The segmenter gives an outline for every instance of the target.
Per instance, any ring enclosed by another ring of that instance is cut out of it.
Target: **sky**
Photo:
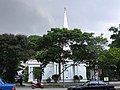
[[[102,33],[104,37],[109,38],[112,33],[109,31],[107,30],[112,26],[118,27],[118,26],[120,22],[120,0],[0,0],[0,34],[7,33],[15,34],[32,35],[41,35],[45,34],[52,28],[62,28],[63,26],[64,8],[68,9],[67,10],[67,15],[69,28],[72,29],[76,28],[81,29],[82,32],[87,32],[91,33],[91,32],[98,36]]]

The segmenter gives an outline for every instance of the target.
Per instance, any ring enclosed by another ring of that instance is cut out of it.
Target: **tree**
[[[102,37],[102,34],[99,36],[94,37],[93,35],[95,34],[91,33],[88,33],[84,32],[82,38],[83,36],[83,43],[78,43],[72,46],[72,50],[73,56],[74,57],[73,60],[78,63],[84,62],[85,63],[90,65],[88,66],[93,66],[93,69],[97,61],[98,56],[99,58],[100,52],[101,52],[106,49],[105,48],[107,45],[107,41],[108,43],[107,39]]]
[[[110,79],[113,78],[120,78],[117,76],[120,76],[120,72],[119,74],[120,69],[120,65],[119,64],[120,60],[119,56],[120,58],[119,50],[120,52],[119,48],[120,50],[120,32],[118,28],[116,27],[111,27],[110,29],[109,27],[109,32],[110,30],[113,34],[110,36],[110,40],[111,38],[112,40],[111,44],[109,44],[110,48],[111,49],[105,50],[102,52],[101,53],[98,59],[99,64],[99,68],[102,68],[102,73],[103,71],[102,76],[106,76],[106,75],[110,77]]]
[[[1,34],[0,37],[0,76],[6,79],[7,81],[12,82],[14,81],[14,78],[18,69],[19,69],[18,67],[20,63],[20,61],[24,61],[28,60],[29,56],[30,56],[29,51],[28,39],[27,38],[25,35],[21,35],[5,34]]]
[[[65,34],[66,30],[64,29],[65,30],[57,29],[50,29],[52,30],[48,32],[48,34],[43,36],[43,38],[39,39],[40,44],[39,42],[38,44],[39,46],[38,48],[39,52],[37,53],[36,58],[41,62],[43,67],[44,67],[50,62],[55,62],[59,63],[59,76],[61,72],[61,62],[63,62],[63,58],[60,56],[64,53],[67,53],[67,51],[65,51],[64,52],[63,47],[65,44],[66,37],[65,36],[66,32]]]
[[[30,48],[37,51],[37,46],[38,48],[37,44],[38,40],[42,37],[41,36],[35,35],[30,35],[28,38],[28,40],[30,44]]]
[[[76,29],[70,30],[63,28],[64,29],[56,28],[52,28],[50,32],[49,30],[48,33],[41,38],[39,39],[38,44],[38,52],[36,56],[36,58],[46,66],[49,62],[55,62],[59,64],[59,76],[61,73],[61,64],[67,63],[69,59],[71,59],[75,62],[79,63],[80,62],[84,62],[84,63],[92,61],[93,59],[95,60],[98,56],[100,50],[102,50],[103,44],[105,45],[107,41],[107,39],[102,37],[102,35],[94,38],[93,33],[89,33],[85,32],[83,33],[80,29]],[[97,51],[97,56],[96,54]]]
[[[73,53],[72,57],[73,56],[72,60],[77,64],[82,63],[86,63],[88,68],[87,68],[88,73],[89,71],[90,70],[92,70],[90,69],[94,70],[94,73],[95,75],[98,70],[98,68],[96,67],[98,64],[99,63],[97,59],[102,51],[105,50],[106,45],[107,47],[107,42],[108,42],[106,38],[103,38],[102,33],[100,36],[96,36],[96,38],[93,33],[88,33],[84,32],[82,37],[83,37],[84,42],[82,43],[74,44],[76,45],[72,46],[72,55]],[[90,75],[90,73],[89,73],[86,74]]]
[[[103,71],[103,75],[101,76],[109,76],[111,80],[112,77],[113,78],[120,79],[120,77],[117,76],[120,76],[120,64],[119,66],[120,60],[120,53],[119,55],[120,51],[120,48],[114,48],[116,47],[112,48],[108,49],[110,50],[105,50],[105,51],[101,53],[98,59],[100,63],[99,66]]]
[[[113,33],[110,37],[111,40],[112,38],[112,41],[110,45],[109,44],[110,48],[109,50],[105,50],[105,51],[101,53],[100,57],[97,59],[100,60],[102,66],[105,72],[106,69],[108,71],[109,69],[108,75],[110,71],[109,67],[110,68],[112,68],[112,72],[111,76],[112,74],[115,75],[115,72],[113,71],[117,71],[117,73],[120,77],[120,72],[119,74],[120,68],[120,64],[119,66],[120,58],[119,60],[120,53],[119,55],[120,51],[119,53],[120,45],[120,30],[116,27],[110,27],[109,30],[110,31]],[[109,64],[106,64],[107,63]]]
[[[120,48],[120,33],[119,29],[115,27],[111,27],[110,29],[109,27],[109,31],[113,32],[113,33],[110,38],[111,40],[112,38],[112,41],[110,45],[111,48],[114,47]]]
[[[31,35],[28,37],[29,47],[30,52],[29,53],[31,54],[31,58],[34,59],[35,59],[35,55],[37,51],[38,43],[37,45],[38,40],[42,37],[41,36],[35,35]]]

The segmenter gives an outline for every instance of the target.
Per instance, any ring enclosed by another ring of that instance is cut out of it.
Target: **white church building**
[[[61,74],[61,82],[63,79],[64,78],[64,81],[67,82],[73,82],[73,78],[75,74],[76,75],[80,76],[81,75],[83,79],[82,80],[82,81],[86,81],[87,80],[86,75],[86,69],[85,64],[80,64],[76,66],[71,66],[67,68],[64,72],[64,76],[63,78],[63,74]],[[42,81],[46,81],[47,78],[48,80],[49,76],[51,79],[52,75],[57,74],[58,74],[58,63],[52,63],[52,62],[48,64],[44,70],[44,73],[42,77]],[[32,82],[36,80],[36,78],[34,76],[33,72],[33,68],[38,67],[40,67],[40,63],[36,60],[29,60],[27,63],[28,67],[28,71],[29,75],[28,82]],[[70,62],[65,65],[64,66],[68,66],[74,63],[72,61]],[[63,64],[61,69],[62,70],[63,70]]]
[[[61,80],[65,79],[63,80],[66,82],[73,82],[73,78],[75,75],[80,76],[82,76],[82,80],[80,81],[85,81],[87,80],[86,73],[86,68],[85,64],[79,64],[74,66],[70,64],[73,64],[73,61],[71,60],[69,60],[69,62],[63,66],[61,63],[61,71],[64,70],[67,66],[71,66],[67,68],[64,72],[64,73],[61,74]],[[43,76],[42,77],[42,81],[46,81],[47,78],[48,80],[49,76],[51,79],[52,75],[57,74],[58,74],[58,63],[54,63],[52,62],[50,63],[45,67]],[[33,72],[33,68],[38,67],[40,67],[40,62],[36,61],[38,60],[31,60],[33,59],[29,60],[27,63],[28,69],[28,75],[29,73],[28,78],[28,82],[32,82],[36,80],[36,79]],[[64,9],[64,26],[62,27],[67,28],[69,28],[68,25],[66,11],[66,9]],[[66,48],[68,48],[67,46]]]

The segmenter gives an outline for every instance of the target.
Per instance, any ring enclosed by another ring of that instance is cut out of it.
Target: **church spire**
[[[66,12],[66,8],[64,8],[64,24],[63,28],[68,28],[66,29],[70,28],[68,26],[67,16]]]

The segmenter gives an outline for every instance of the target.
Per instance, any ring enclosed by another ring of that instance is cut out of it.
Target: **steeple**
[[[66,11],[66,8],[64,8],[64,24],[63,28],[65,28],[69,29],[68,24]]]

